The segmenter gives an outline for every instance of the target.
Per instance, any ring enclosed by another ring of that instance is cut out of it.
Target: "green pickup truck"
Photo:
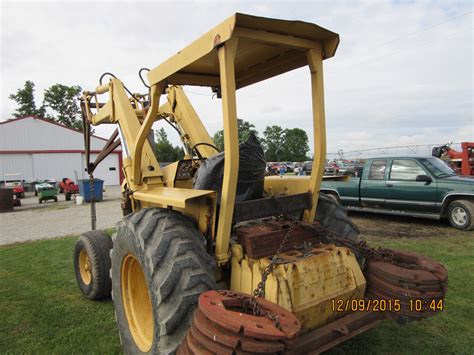
[[[321,190],[336,199],[350,210],[413,216],[437,219],[448,218],[453,227],[463,230],[474,230],[474,178],[465,176],[459,176],[441,160],[435,157],[385,157],[367,159],[360,178],[352,178],[347,181],[329,181],[323,180]]]

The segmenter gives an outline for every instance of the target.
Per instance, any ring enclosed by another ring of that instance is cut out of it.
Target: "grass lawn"
[[[113,304],[110,300],[101,302],[88,301],[81,296],[76,285],[72,261],[75,236],[10,246],[0,248],[0,353],[119,353],[121,350],[114,319]],[[449,270],[449,284],[444,313],[438,316],[402,327],[389,321],[331,350],[331,353],[474,353],[474,285],[473,260],[474,242],[473,233],[459,233],[456,237],[406,238],[393,238],[367,237],[371,244],[416,251],[441,261]]]

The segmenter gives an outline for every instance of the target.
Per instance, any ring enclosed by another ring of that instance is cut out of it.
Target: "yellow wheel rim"
[[[154,328],[152,308],[146,280],[142,268],[138,261],[134,256],[129,254],[123,259],[121,274],[122,297],[125,313],[127,319],[130,332],[138,348],[143,352],[149,351],[152,345]]]
[[[84,249],[80,251],[79,258],[79,269],[81,277],[82,280],[85,285],[89,285],[91,283],[92,277],[92,270],[90,260],[86,250],[85,251]]]

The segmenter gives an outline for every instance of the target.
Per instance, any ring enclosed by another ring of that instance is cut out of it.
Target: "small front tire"
[[[110,251],[112,247],[112,240],[106,233],[100,230],[85,232],[79,238],[76,243],[74,251],[74,267],[76,278],[79,288],[85,297],[92,300],[98,300],[110,297],[111,291],[110,269],[111,265],[110,256]]]
[[[468,231],[474,229],[474,204],[472,201],[464,200],[457,200],[450,203],[448,207],[448,218],[451,225],[456,228],[460,230],[464,230]]]

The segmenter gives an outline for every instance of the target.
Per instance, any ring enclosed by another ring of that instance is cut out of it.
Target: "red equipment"
[[[59,187],[60,193],[64,193],[66,201],[70,201],[71,199],[71,195],[74,194],[74,195],[79,193],[79,187],[78,185],[74,183],[74,181],[68,178],[63,178],[61,182],[59,183]]]
[[[432,155],[445,160],[449,160],[450,165],[454,170],[462,175],[469,175],[474,176],[474,142],[465,142],[461,143],[461,152],[454,149],[448,144],[438,147],[433,148]]]

